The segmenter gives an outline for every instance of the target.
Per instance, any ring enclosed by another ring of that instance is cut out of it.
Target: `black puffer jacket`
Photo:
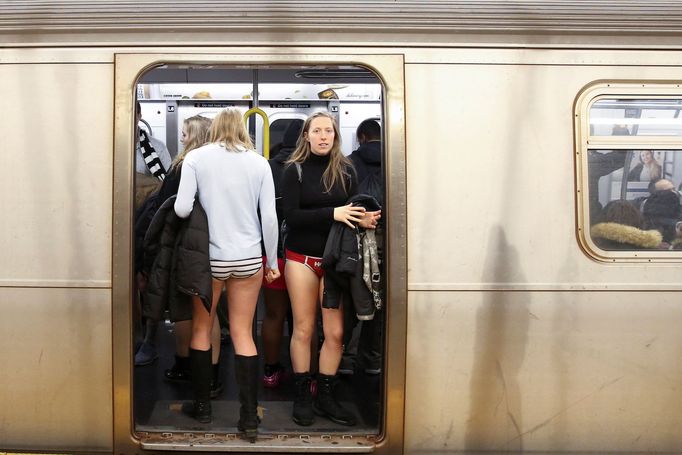
[[[144,240],[145,259],[144,270],[149,276],[142,312],[144,316],[156,320],[161,320],[165,309],[169,308],[171,320],[175,321],[191,319],[192,315],[191,295],[200,296],[208,312],[212,298],[212,279],[209,255],[209,237],[207,217],[200,203],[196,200],[189,219],[181,219],[175,214],[174,205],[176,197],[172,196],[163,203],[152,220]]]
[[[326,243],[322,262],[322,266],[325,270],[324,279],[323,308],[339,308],[341,301],[349,302],[348,297],[352,300],[357,318],[361,320],[373,320],[375,307],[373,297],[363,279],[363,262],[360,257],[358,247],[359,243],[357,227],[352,229],[344,223],[336,222],[332,227]],[[375,211],[381,208],[376,199],[368,195],[360,194],[350,198],[347,203],[363,207],[369,211]]]
[[[181,173],[181,165],[177,165],[172,167],[164,179],[160,189],[156,192],[150,195],[140,208],[136,211],[134,219],[135,249],[135,272],[143,271],[144,263],[144,240],[147,231],[154,216],[163,202],[169,197],[176,194],[178,189]]]

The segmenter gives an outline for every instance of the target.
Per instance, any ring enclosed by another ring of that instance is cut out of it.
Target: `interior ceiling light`
[[[295,73],[295,77],[305,79],[309,78],[324,79],[353,78],[375,78],[374,74],[368,70],[360,69],[313,69],[309,70],[302,70]]]

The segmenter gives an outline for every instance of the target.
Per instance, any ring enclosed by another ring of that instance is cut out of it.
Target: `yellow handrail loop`
[[[244,121],[246,122],[250,116],[254,113],[260,115],[263,120],[263,156],[267,159],[269,159],[269,143],[270,139],[269,126],[269,122],[267,114],[264,111],[257,107],[253,107],[244,113]]]

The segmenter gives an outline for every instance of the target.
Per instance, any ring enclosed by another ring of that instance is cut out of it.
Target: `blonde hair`
[[[254,150],[254,146],[245,127],[243,118],[241,113],[236,109],[229,108],[222,111],[215,117],[210,128],[209,135],[209,139],[211,143],[220,143],[224,144],[226,148],[233,149],[245,148],[250,150]]]
[[[208,134],[212,121],[204,116],[197,115],[184,120],[183,124],[185,128],[187,135],[184,145],[183,151],[179,153],[173,161],[172,166],[180,165],[188,152],[202,146],[208,142]]]
[[[655,157],[653,151],[649,150],[642,150],[640,153],[640,162],[642,163],[643,167],[647,167],[649,171],[650,180],[653,180],[661,178],[662,168]],[[644,163],[642,156],[644,153],[649,154],[651,160],[648,165]]]
[[[310,115],[305,121],[298,139],[296,148],[292,153],[286,164],[299,163],[306,161],[312,152],[310,146],[310,142],[306,140],[309,129],[313,120],[319,118],[329,118],[333,126],[334,134],[334,142],[329,154],[330,159],[322,177],[322,182],[325,188],[325,192],[329,193],[336,184],[340,182],[344,191],[348,193],[347,183],[353,168],[351,161],[342,154],[341,147],[341,136],[335,119],[333,115],[326,111],[322,111]]]

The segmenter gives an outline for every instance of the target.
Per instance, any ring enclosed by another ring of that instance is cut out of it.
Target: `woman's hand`
[[[265,267],[265,277],[267,284],[271,283],[280,277],[280,272],[278,268],[274,268]]]
[[[359,226],[368,229],[376,229],[378,221],[381,217],[381,210],[377,210],[379,211],[365,212],[363,217],[361,221],[359,222]]]
[[[362,207],[353,206],[352,203],[344,206],[334,208],[334,221],[342,222],[352,228],[356,228],[353,222],[360,223],[365,215],[366,210]]]

